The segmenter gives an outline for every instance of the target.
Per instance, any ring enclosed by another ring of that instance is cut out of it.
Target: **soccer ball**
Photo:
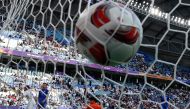
[[[142,40],[142,26],[140,21],[134,12],[120,4],[114,2],[108,1],[103,1],[89,7],[82,12],[76,24],[75,28],[75,32],[74,39],[79,52],[83,54],[89,59],[93,62],[96,63],[103,65],[110,65],[112,66],[123,63],[127,63],[136,53],[139,47]]]

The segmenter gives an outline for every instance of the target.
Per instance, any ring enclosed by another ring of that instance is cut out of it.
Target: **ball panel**
[[[133,54],[133,50],[134,50],[132,45],[125,44],[113,38],[107,43],[106,48],[107,46],[107,51],[109,55],[109,60],[115,61],[118,62],[128,62],[125,60],[129,60],[132,56]]]
[[[82,53],[84,55],[93,62],[98,63],[105,64],[107,61],[107,59],[105,51],[104,46],[99,43],[100,42],[95,39],[94,38],[92,35],[92,33],[91,35],[86,28],[85,31],[80,31],[80,29],[76,27],[76,32],[75,32],[78,38],[76,40],[76,44],[80,53]]]
[[[79,28],[76,28],[76,34],[78,38],[77,37],[76,44],[80,43],[85,46],[87,45],[87,42],[90,43],[93,41],[83,32],[81,32]]]
[[[115,33],[113,36],[114,38],[121,42],[128,44],[134,44],[137,40],[139,36],[139,34],[138,30],[134,27],[129,27],[128,25],[128,28],[131,28],[129,30],[125,29],[126,30],[122,29],[119,28],[116,32],[114,30],[105,31],[109,34],[110,34],[110,36],[115,32]]]
[[[92,38],[93,36],[93,40],[94,38],[95,40],[103,45],[104,45],[107,40],[110,39],[110,35],[105,32],[104,29],[106,29],[109,25],[110,27],[110,23],[104,24],[102,27],[98,28],[93,25],[94,24],[88,23],[86,27],[87,27],[86,30],[87,32],[88,30],[88,34],[89,33]]]
[[[111,6],[113,7],[109,9],[109,14],[108,14],[110,19],[114,22],[118,24],[129,26],[133,25],[133,19],[132,14],[128,11],[126,11],[123,7],[115,6]]]
[[[96,44],[92,46],[89,50],[89,51],[94,58],[95,58],[96,62],[103,64],[105,64],[107,61],[107,59],[105,51],[104,46],[99,43],[96,43]]]
[[[133,57],[135,55],[138,50],[140,46],[141,40],[139,37],[136,42],[137,43],[135,43],[131,46],[133,46]]]
[[[127,33],[126,31],[124,37],[125,39],[124,38],[125,43],[130,44],[132,44],[136,42],[139,36],[139,33],[135,27],[131,27],[131,28]]]
[[[107,16],[105,12],[106,12],[107,7],[105,3],[104,5],[99,5],[101,6],[97,7],[95,13],[94,11],[94,15],[93,13],[91,17],[92,24],[93,24],[98,28],[109,22],[110,22],[110,20]]]

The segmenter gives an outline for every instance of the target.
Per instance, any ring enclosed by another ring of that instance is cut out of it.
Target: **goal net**
[[[53,109],[56,108],[71,109],[93,109],[92,99],[103,108],[108,109],[190,109],[190,51],[189,46],[190,26],[190,20],[189,16],[190,4],[188,0],[161,1],[157,0],[106,0],[122,4],[135,12],[141,21],[144,30],[143,39],[139,51],[128,63],[124,63],[117,66],[102,66],[91,62],[77,51],[74,40],[74,31],[77,20],[85,8],[87,12],[90,6],[103,0],[0,0],[0,89],[0,108],[14,106],[20,108],[26,108],[30,106]]]

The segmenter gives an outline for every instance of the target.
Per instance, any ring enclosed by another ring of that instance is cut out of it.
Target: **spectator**
[[[102,109],[100,104],[96,102],[97,100],[93,97],[92,96],[89,98],[90,102],[86,109]]]
[[[49,92],[47,88],[48,84],[47,83],[43,83],[41,87],[41,90],[39,91],[38,100],[38,109],[45,108],[46,108],[47,104],[47,101]]]
[[[24,89],[24,94],[23,95],[27,98],[28,102],[27,108],[25,109],[34,109],[36,107],[36,103],[33,96],[32,91],[31,91],[29,86],[26,86]]]

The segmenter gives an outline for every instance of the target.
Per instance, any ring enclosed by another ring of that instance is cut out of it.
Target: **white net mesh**
[[[99,1],[100,0],[0,0],[0,55],[0,102],[0,106],[13,106],[27,108],[35,107],[44,108],[72,108],[80,109],[92,106],[89,98],[95,98],[103,108],[112,109],[171,109],[177,108],[182,109],[190,109],[190,78],[189,60],[190,62],[189,46],[190,24],[189,15],[181,14],[179,10],[189,10],[190,4],[188,0],[179,0],[160,2],[152,0],[143,1],[139,0],[135,1],[131,0],[112,0],[121,3],[133,10],[141,20],[144,30],[144,37],[139,51],[128,64],[122,64],[116,67],[102,66],[92,63],[77,52],[73,39],[75,24],[79,16],[84,9]],[[159,9],[156,5],[164,7]],[[155,28],[157,28],[157,34],[155,34]],[[165,8],[167,4],[169,8]],[[184,16],[184,18],[179,18]]]

